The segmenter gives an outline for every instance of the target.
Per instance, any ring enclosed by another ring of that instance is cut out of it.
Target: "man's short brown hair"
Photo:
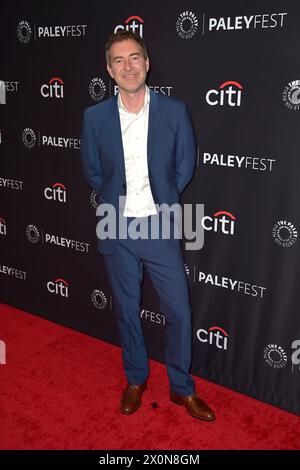
[[[145,59],[148,59],[148,54],[147,49],[145,43],[141,37],[130,31],[125,30],[121,30],[117,32],[112,34],[108,39],[105,45],[105,49],[106,57],[107,64],[110,64],[110,49],[113,44],[117,42],[119,42],[130,39],[135,41],[140,47],[143,55]]]

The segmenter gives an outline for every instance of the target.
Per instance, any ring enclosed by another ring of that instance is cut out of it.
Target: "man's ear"
[[[112,70],[109,64],[106,65],[107,69],[107,70],[109,74],[113,79],[114,77],[112,71]]]
[[[150,66],[150,64],[149,59],[147,59],[146,62],[146,67],[148,73]]]

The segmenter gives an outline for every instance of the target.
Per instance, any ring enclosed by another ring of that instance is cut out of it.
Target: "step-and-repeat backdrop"
[[[204,204],[204,211],[196,223],[204,229],[204,244],[193,251],[183,249],[193,308],[193,356],[192,373],[300,415],[300,286],[299,282],[300,172],[299,138],[300,126],[300,4],[296,1],[181,1],[147,2],[129,1],[117,4],[89,0],[68,2],[1,2],[1,89],[0,260],[1,301],[115,344],[119,344],[112,294],[105,273],[101,255],[96,250],[96,216],[97,198],[85,180],[80,161],[80,139],[83,109],[117,94],[117,89],[107,73],[104,54],[104,43],[111,32],[126,29],[139,33],[147,42],[151,63],[148,85],[156,92],[186,100],[190,110],[198,141],[197,165],[193,179],[183,195],[182,202],[189,204]],[[166,318],[159,308],[157,296],[145,272],[140,315],[151,358],[164,362]]]

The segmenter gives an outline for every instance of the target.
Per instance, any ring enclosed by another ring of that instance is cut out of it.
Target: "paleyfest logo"
[[[33,23],[31,26],[27,20],[23,20],[18,23],[17,28],[17,36],[20,42],[26,44],[30,41],[33,35],[34,40],[38,39],[47,38],[75,38],[87,36],[86,35],[87,24],[57,25],[48,25],[44,26]]]

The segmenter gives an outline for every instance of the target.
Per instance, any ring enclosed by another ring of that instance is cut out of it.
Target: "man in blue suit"
[[[117,212],[117,236],[98,236],[98,250],[102,254],[106,271],[113,293],[116,310],[116,315],[123,355],[123,362],[128,384],[121,398],[121,413],[132,414],[140,407],[143,393],[146,388],[149,372],[147,351],[141,326],[140,311],[143,268],[147,270],[159,298],[160,308],[166,318],[167,342],[165,359],[170,386],[170,398],[172,402],[184,406],[189,414],[196,418],[208,421],[215,420],[214,412],[196,395],[194,382],[189,373],[191,362],[191,313],[187,280],[180,240],[174,236],[164,238],[161,223],[161,205],[170,206],[179,202],[180,195],[192,177],[196,160],[196,145],[194,132],[186,105],[177,99],[154,93],[145,83],[149,65],[147,50],[142,39],[129,31],[122,31],[112,35],[106,45],[107,71],[119,86],[119,94],[85,110],[83,119],[81,151],[83,168],[87,179],[98,195],[100,207],[109,204]],[[146,225],[146,236],[119,237],[119,216],[125,224],[137,223]],[[151,227],[154,221],[159,223],[158,236],[152,237]],[[176,222],[173,216],[171,223],[173,230]],[[120,204],[123,195],[124,205]]]

